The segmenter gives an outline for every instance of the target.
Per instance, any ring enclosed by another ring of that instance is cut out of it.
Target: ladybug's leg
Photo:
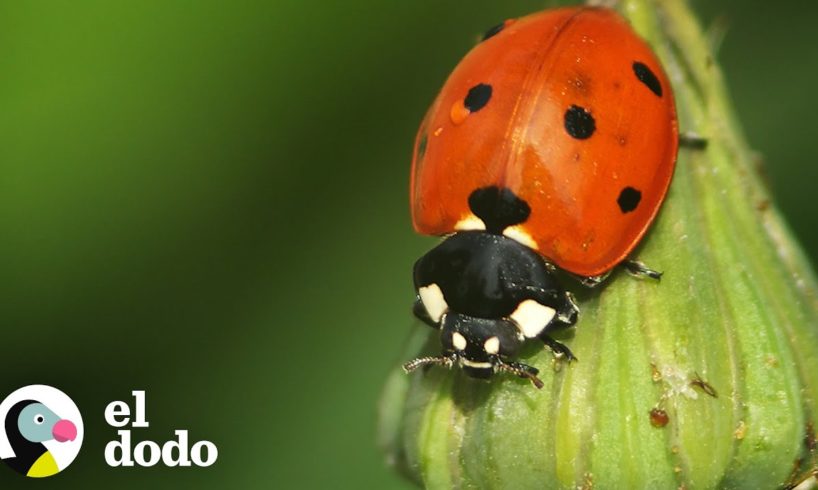
[[[637,277],[646,277],[658,280],[662,277],[663,273],[649,268],[643,263],[637,260],[628,259],[622,262],[622,264],[629,273]]]
[[[679,144],[681,147],[693,150],[703,150],[707,147],[708,141],[707,139],[695,133],[691,132],[685,132],[680,134],[679,135]]]
[[[542,325],[542,328],[551,330],[557,328],[561,328],[573,326],[578,319],[579,311],[576,301],[572,293],[555,288],[547,289],[535,286],[529,286],[519,287],[515,284],[511,283],[506,283],[506,291],[518,291],[523,299],[531,299],[554,310],[554,315],[547,324]]]
[[[579,360],[573,354],[569,348],[560,342],[556,341],[546,334],[542,332],[538,337],[547,346],[553,351],[555,355],[561,355],[565,357],[569,362]]]
[[[646,277],[658,280],[660,280],[663,274],[662,272],[651,269],[643,263],[639,261],[630,259],[627,259],[620,264],[632,275],[638,277]],[[610,276],[610,271],[604,274],[596,276],[576,276],[582,285],[591,288],[595,288],[604,282]]]
[[[569,327],[575,324],[578,318],[579,310],[574,297],[570,292],[565,292],[561,307],[557,311],[557,313],[550,326],[552,328]]]
[[[583,286],[590,288],[594,288],[598,286],[604,282],[610,274],[610,271],[603,274],[596,276],[575,276]]]
[[[511,319],[515,321],[522,334],[528,338],[538,338],[556,354],[564,356],[569,362],[577,359],[567,346],[555,340],[548,335],[552,330],[569,327],[575,324],[578,319],[579,310],[571,293],[564,291],[551,276],[544,278],[548,281],[542,283],[543,287],[530,285],[521,287],[513,283],[506,283],[506,290],[518,293],[521,301],[517,311],[511,315]],[[514,317],[523,306],[531,301],[535,302],[545,308],[535,308],[534,311],[519,318]],[[536,312],[542,313],[551,310],[547,317],[537,317]]]

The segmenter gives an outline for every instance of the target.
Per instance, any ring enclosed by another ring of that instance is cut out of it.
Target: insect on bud
[[[495,323],[487,334],[472,324],[458,323],[454,331],[465,336],[449,340],[454,357],[476,364],[476,356],[496,356],[481,365],[495,370],[490,380],[473,379],[461,369],[422,368],[407,376],[397,366],[387,383],[380,406],[380,442],[391,465],[411,479],[429,488],[791,488],[818,482],[814,425],[818,408],[818,283],[809,263],[785,225],[756,170],[754,158],[741,133],[708,43],[685,0],[622,0],[619,10],[659,56],[673,86],[682,143],[673,181],[658,217],[636,250],[639,259],[663,272],[662,280],[636,279],[614,270],[603,288],[586,290],[571,284],[581,315],[570,317],[572,328],[549,333],[552,341],[576,354],[578,362],[555,362],[551,351],[527,337],[512,361],[502,357],[497,342],[478,344],[506,326]],[[608,128],[601,105],[565,109],[565,128],[579,146],[605,134],[612,143],[636,139]],[[424,325],[417,327],[404,358],[441,359],[441,340]],[[634,186],[632,191],[623,190],[612,202],[623,215],[637,212],[652,196]],[[642,88],[658,97],[669,92],[647,66],[634,64],[622,73],[635,73]],[[489,105],[474,108],[456,129],[465,130],[503,101],[503,86],[493,80]],[[529,380],[496,372],[499,362],[509,360],[535,374],[542,387],[534,390]],[[497,26],[484,43],[515,42],[503,34],[523,21]],[[598,89],[591,66],[569,92]],[[435,126],[421,140],[426,157],[436,151]],[[445,319],[448,299],[438,294],[433,316]],[[549,308],[549,318],[560,316],[559,308]],[[597,33],[589,30],[586,42],[592,42]]]

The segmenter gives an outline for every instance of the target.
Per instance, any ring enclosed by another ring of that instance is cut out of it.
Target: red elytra
[[[584,7],[549,10],[499,25],[459,63],[444,85],[422,123],[415,144],[410,193],[414,228],[419,232],[438,236],[481,226],[470,210],[467,199],[474,190],[491,186],[507,188],[528,204],[532,211],[525,222],[503,232],[529,246],[562,269],[580,276],[601,276],[625,259],[638,243],[654,219],[664,199],[673,174],[678,144],[678,133],[673,94],[667,77],[652,50],[619,15],[609,9]]]

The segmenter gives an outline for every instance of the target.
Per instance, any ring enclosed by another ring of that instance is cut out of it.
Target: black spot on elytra
[[[470,89],[464,101],[465,108],[472,112],[480,111],[489,101],[492,95],[492,89],[491,85],[481,83],[481,84],[476,85]]]
[[[493,26],[484,33],[481,41],[484,41],[494,36],[500,32],[505,28],[505,22],[502,22],[494,26]]]
[[[655,74],[643,63],[635,61],[632,66],[637,79],[652,91],[657,96],[661,97],[663,93],[661,84]]]
[[[641,200],[641,192],[633,187],[626,187],[621,191],[617,201],[617,203],[622,213],[627,213],[636,209]]]
[[[586,109],[576,105],[572,105],[564,114],[564,125],[566,130],[570,136],[576,139],[586,139],[592,136],[596,128],[594,119],[590,112]]]
[[[426,150],[428,142],[428,136],[427,134],[423,134],[418,144],[417,151],[417,158],[420,159],[425,155]]]
[[[515,225],[525,222],[529,217],[531,210],[529,205],[507,188],[491,186],[474,190],[468,198],[469,207],[474,214],[484,222],[487,231],[491,233],[500,234],[506,227]]]

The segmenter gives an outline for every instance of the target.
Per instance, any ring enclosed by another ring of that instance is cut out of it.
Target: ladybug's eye
[[[34,417],[34,420],[35,424],[39,425],[43,424],[45,420],[44,416],[40,414],[36,414]]]

